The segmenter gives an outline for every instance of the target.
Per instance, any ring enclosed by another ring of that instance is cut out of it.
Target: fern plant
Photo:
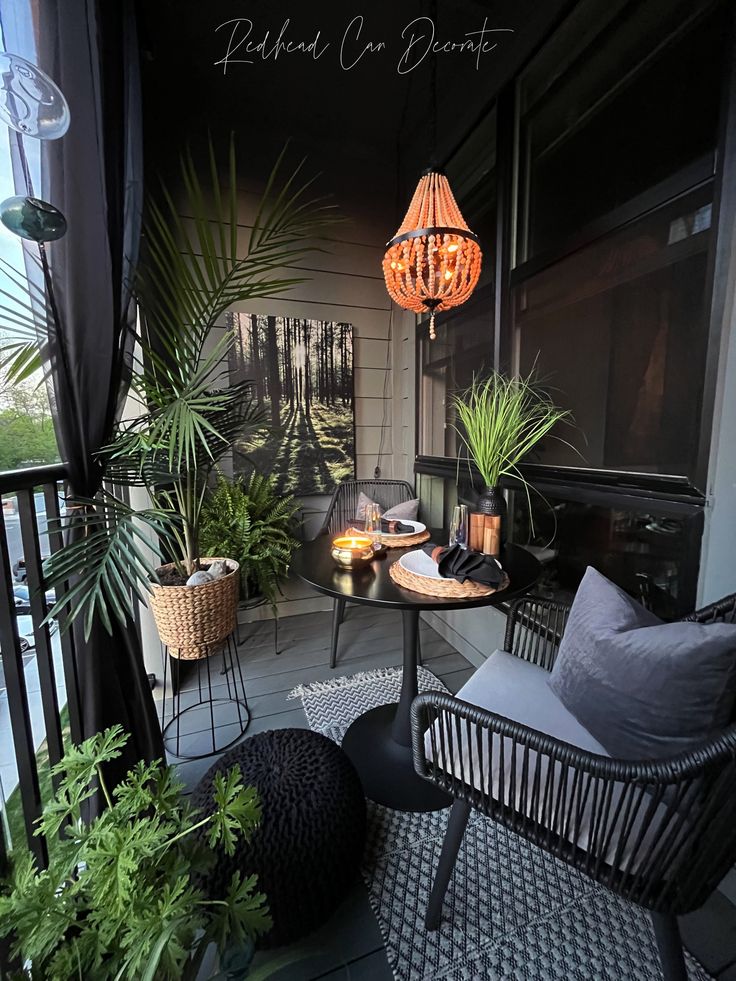
[[[158,762],[137,764],[110,795],[104,780],[104,764],[119,756],[128,736],[118,725],[71,748],[53,772],[59,777],[58,787],[39,822],[38,832],[51,841],[62,834],[52,850],[48,869],[39,869],[31,852],[11,852],[11,878],[0,891],[0,937],[11,937],[14,953],[24,967],[12,977],[48,981],[169,981],[197,978],[207,947],[214,942],[220,951],[239,947],[252,950],[253,938],[271,927],[265,897],[257,891],[256,877],[234,873],[225,896],[205,896],[194,880],[215,858],[215,847],[232,856],[238,839],[251,836],[262,814],[255,790],[243,787],[238,766],[214,778],[214,813],[205,817],[187,803],[173,769]],[[109,806],[89,824],[81,820],[81,807],[95,792],[98,784]]]
[[[265,596],[275,613],[280,579],[287,574],[293,552],[299,544],[293,533],[294,519],[298,507],[293,497],[277,495],[273,478],[253,471],[249,477],[230,482],[222,477],[204,501],[200,534],[201,541],[208,554],[233,558],[240,563],[243,595],[247,598],[257,594]]]

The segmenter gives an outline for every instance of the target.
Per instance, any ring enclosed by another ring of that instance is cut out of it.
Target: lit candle
[[[332,544],[331,554],[336,563],[345,568],[357,568],[370,562],[373,557],[372,540],[366,537],[344,536],[335,538]]]

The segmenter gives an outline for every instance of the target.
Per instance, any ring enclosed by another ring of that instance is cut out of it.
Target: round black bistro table
[[[384,558],[376,558],[367,567],[354,571],[337,568],[330,554],[332,540],[327,536],[321,536],[298,549],[292,561],[292,571],[321,594],[378,608],[401,610],[403,622],[403,676],[399,702],[385,705],[369,710],[353,722],[345,734],[342,746],[359,773],[367,798],[399,810],[419,812],[437,810],[450,805],[450,797],[418,776],[413,768],[410,723],[410,705],[418,693],[417,672],[418,615],[423,611],[455,610],[497,605],[527,593],[539,577],[540,565],[529,551],[514,545],[506,545],[499,558],[510,580],[508,588],[485,597],[468,600],[435,598],[405,589],[394,583],[389,574],[389,567],[404,554],[416,548],[389,549]],[[442,533],[432,539],[441,543]]]

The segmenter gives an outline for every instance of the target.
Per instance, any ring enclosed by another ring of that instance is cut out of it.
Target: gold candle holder
[[[341,536],[333,540],[331,554],[333,559],[338,566],[348,569],[355,569],[360,568],[370,563],[375,556],[371,539],[366,537],[350,536]]]

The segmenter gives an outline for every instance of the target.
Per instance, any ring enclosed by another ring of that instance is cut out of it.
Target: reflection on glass
[[[693,0],[671,0],[666,4],[639,2],[625,4],[620,0],[587,0],[534,60],[520,80],[520,217],[516,259],[519,264],[560,244],[580,229],[699,161],[712,168],[717,135],[723,53],[725,3],[700,18]]]
[[[638,509],[568,500],[545,493],[544,499],[532,494],[533,530],[526,495],[512,492],[509,528],[510,539],[531,549],[542,564],[542,574],[535,587],[536,594],[570,603],[588,564],[593,566],[663,619],[674,619],[694,610],[700,535],[699,515],[695,511],[673,514],[654,510],[650,501]]]
[[[558,440],[546,440],[531,461],[543,464],[688,476],[692,472],[698,439],[706,341],[707,314],[705,300],[712,189],[709,184],[581,250],[527,280],[514,291],[513,311],[519,371],[526,374],[535,364],[556,402],[572,411],[578,428],[564,434],[575,449]]]
[[[489,289],[477,291],[470,301],[451,315],[443,314],[438,316],[438,338],[431,342],[419,335],[420,395],[420,408],[417,437],[420,455],[456,457],[459,449],[459,441],[455,428],[455,416],[450,396],[467,388],[475,377],[480,378],[493,368],[493,298]]]

